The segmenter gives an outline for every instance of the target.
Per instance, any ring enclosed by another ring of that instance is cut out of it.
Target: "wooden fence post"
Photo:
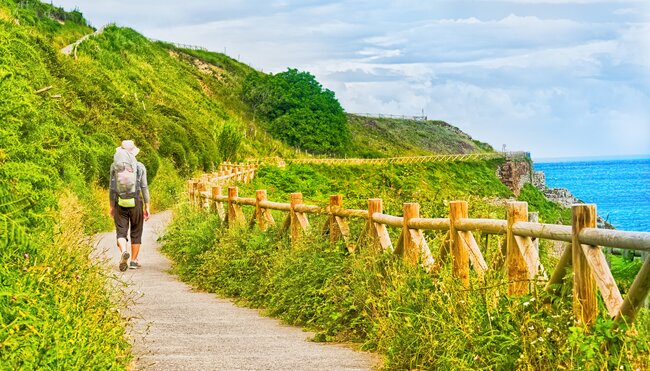
[[[622,304],[618,320],[624,319],[629,323],[633,322],[639,309],[643,307],[646,298],[650,289],[650,257],[643,263],[642,267],[634,280]]]
[[[219,185],[212,187],[211,193],[212,195],[213,200],[212,205],[214,208],[214,212],[218,215],[222,222],[223,221],[225,220],[225,214],[222,202],[216,201],[216,197],[221,195],[222,189],[223,188]]]
[[[188,180],[187,183],[187,187],[188,199],[191,204],[193,201],[193,182],[192,180]]]
[[[418,263],[419,257],[419,249],[418,242],[413,239],[408,226],[408,221],[413,218],[419,218],[419,203],[403,203],[403,221],[404,223],[402,228],[403,244],[403,256],[405,261],[414,265]]]
[[[393,247],[386,226],[379,223],[375,223],[372,219],[372,215],[375,213],[383,213],[382,199],[378,198],[368,199],[368,215],[367,232],[373,246],[379,251],[393,251]]]
[[[529,281],[528,266],[519,246],[517,239],[512,230],[512,225],[517,222],[528,222],[527,202],[507,202],[507,209],[506,258],[506,266],[509,283],[509,295],[520,295],[529,293]]]
[[[270,211],[270,210],[260,207],[260,202],[267,200],[267,190],[256,190],[256,203],[255,218],[252,220],[256,220],[259,227],[262,231],[267,231],[269,224],[274,224],[274,220]]]
[[[303,203],[302,193],[298,192],[291,194],[290,203],[290,235],[292,243],[294,246],[299,242],[301,234],[301,230],[305,230],[308,228],[309,224],[306,217],[304,213],[296,212],[294,207]]]
[[[244,172],[244,166],[240,164],[239,163],[236,167],[236,181],[243,182],[244,180],[245,173]]]
[[[336,208],[342,207],[342,195],[330,195],[329,200],[330,211],[328,216],[329,238],[331,244],[335,244],[342,234],[337,222],[336,216],[331,212]]]
[[[330,195],[329,202],[329,208],[328,219],[323,228],[324,233],[329,234],[329,239],[331,244],[335,244],[340,238],[343,238],[348,252],[352,253],[354,251],[354,247],[350,240],[350,230],[346,219],[333,214],[334,210],[343,206],[342,195]]]
[[[199,201],[201,208],[205,209],[209,207],[209,203],[207,195],[205,195],[205,192],[207,192],[208,186],[207,182],[206,182],[202,180],[201,181],[198,186],[199,194]]]
[[[238,198],[238,187],[228,187],[228,202],[227,223],[229,227],[242,226],[245,222],[241,208],[239,205],[233,202],[234,199]]]
[[[582,248],[579,238],[580,231],[584,228],[596,228],[596,207],[592,204],[576,204],[572,206],[572,259],[574,275],[573,284],[573,307],[577,323],[593,324],[596,318],[598,306],[596,294],[597,287],[591,268]]]
[[[455,225],[457,220],[464,218],[468,218],[468,205],[466,201],[453,201],[449,203],[450,211],[449,217],[450,219],[450,233],[449,237],[452,259],[453,275],[461,281],[465,287],[469,287],[469,254],[462,241]]]

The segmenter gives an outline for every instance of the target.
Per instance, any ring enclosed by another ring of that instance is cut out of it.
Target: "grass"
[[[494,150],[487,144],[474,140],[468,135],[457,128],[442,121],[424,121],[401,119],[379,118],[373,118],[348,114],[348,121],[353,139],[349,157],[390,157],[430,155],[435,154],[489,152]]]
[[[267,189],[270,199],[283,202],[289,199],[289,194],[293,192],[302,192],[306,203],[315,203],[326,204],[330,194],[343,194],[345,205],[352,208],[366,208],[368,198],[382,198],[385,211],[389,213],[401,213],[403,202],[419,202],[421,206],[421,214],[429,217],[448,214],[448,201],[463,199],[469,201],[475,215],[484,217],[494,214],[499,214],[504,205],[494,201],[498,198],[512,197],[512,193],[498,179],[494,174],[499,161],[476,161],[470,162],[436,163],[401,165],[347,165],[343,166],[321,165],[288,165],[285,169],[269,166],[260,168],[253,182],[242,187],[241,194],[252,194],[255,189]]]
[[[507,297],[507,281],[500,271],[492,271],[483,282],[471,275],[471,290],[466,290],[451,275],[451,266],[445,266],[433,276],[420,268],[407,265],[390,255],[377,253],[364,244],[359,246],[356,254],[348,254],[341,244],[333,245],[314,232],[304,237],[304,243],[293,247],[273,229],[266,233],[223,228],[214,215],[190,209],[186,205],[180,209],[169,233],[165,236],[163,249],[175,262],[175,268],[184,279],[203,289],[233,298],[240,303],[259,308],[289,324],[304,326],[318,333],[313,340],[357,342],[363,349],[376,351],[384,356],[384,368],[389,369],[643,369],[649,367],[650,313],[643,309],[633,328],[615,327],[601,304],[601,313],[594,327],[589,329],[574,323],[568,282],[560,297],[550,296],[540,289],[521,297]],[[485,249],[488,262],[499,246],[495,240]],[[441,236],[433,236],[429,243],[436,256]],[[312,218],[312,226],[324,221]]]
[[[125,336],[125,329],[120,311],[122,307],[118,293],[108,282],[107,273],[101,265],[87,258],[93,249],[92,241],[84,236],[83,209],[79,201],[70,193],[64,193],[59,200],[60,207],[56,217],[55,235],[30,236],[21,246],[11,245],[0,252],[3,263],[0,273],[1,280],[0,289],[0,369],[124,369],[131,360],[130,346]]]
[[[357,245],[357,253],[349,254],[342,244],[330,245],[319,232],[324,217],[310,216],[311,231],[299,246],[292,247],[287,239],[278,237],[277,226],[266,233],[226,229],[216,215],[182,207],[162,247],[175,263],[174,268],[183,279],[203,289],[234,298],[238,302],[257,308],[290,324],[304,326],[316,332],[314,340],[356,342],[364,349],[375,351],[385,356],[385,369],[586,369],[643,369],[649,367],[650,313],[643,309],[633,327],[616,327],[600,301],[600,315],[592,329],[574,323],[570,274],[558,297],[548,294],[539,285],[529,296],[507,297],[507,279],[499,268],[501,237],[476,236],[490,269],[484,282],[471,273],[471,289],[464,288],[453,278],[449,264],[433,275],[386,254],[378,254],[364,244]],[[471,217],[503,219],[505,212],[504,198],[513,196],[495,177],[498,160],[466,163],[371,166],[290,165],[283,169],[262,167],[252,185],[240,185],[240,197],[251,197],[255,189],[267,189],[273,201],[288,202],[290,192],[302,191],[306,203],[325,205],[330,194],[343,194],[346,207],[365,209],[368,197],[383,197],[386,214],[400,215],[403,201],[418,201],[425,217],[446,217],[449,199],[469,199]],[[561,222],[569,215],[566,210],[545,200],[536,189],[526,188],[520,197],[530,203],[531,211],[539,211],[541,220],[550,223]],[[624,294],[638,269],[612,256],[612,270]],[[549,243],[541,241],[542,264],[551,272],[557,261]],[[443,234],[427,233],[428,244],[434,256],[438,256]],[[353,239],[359,235],[362,223],[350,222]],[[398,230],[389,228],[392,240],[396,241]],[[279,224],[286,215],[279,212],[274,215]]]

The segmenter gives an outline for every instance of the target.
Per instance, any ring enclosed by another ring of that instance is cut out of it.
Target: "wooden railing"
[[[370,113],[349,113],[352,115],[360,116],[364,117],[373,118],[385,118],[398,119],[418,121],[424,121],[428,120],[426,115],[418,116],[398,115],[388,114],[374,113],[376,114]]]
[[[484,160],[505,157],[502,153],[494,152],[490,153],[452,154],[425,156],[415,156],[387,158],[308,158],[290,159],[284,160],[289,163],[300,164],[329,164],[333,165],[342,164],[354,165],[375,164],[410,164],[417,163],[440,162],[465,161]]]
[[[506,220],[469,218],[468,203],[464,201],[449,202],[449,216],[440,218],[421,218],[418,203],[404,203],[402,216],[383,214],[381,198],[368,199],[368,210],[343,208],[342,195],[330,195],[329,205],[322,206],[303,204],[302,193],[292,193],[288,203],[269,202],[266,190],[258,190],[252,198],[239,197],[237,186],[228,186],[232,180],[247,182],[253,179],[256,168],[252,165],[224,165],[219,171],[188,182],[189,197],[192,202],[215,211],[229,227],[257,226],[264,231],[275,222],[270,210],[289,212],[280,229],[281,234],[288,232],[294,245],[310,227],[307,214],[319,214],[328,217],[323,230],[333,244],[341,238],[351,253],[364,240],[378,251],[389,252],[400,256],[412,264],[421,264],[426,270],[433,272],[440,269],[443,263],[451,259],[453,273],[467,288],[470,283],[470,264],[481,281],[489,269],[479,246],[472,232],[479,231],[488,234],[505,235],[505,259],[509,295],[528,294],[534,286],[545,282],[547,292],[556,292],[557,286],[563,283],[569,267],[573,268],[573,309],[578,322],[592,324],[598,314],[597,293],[600,292],[609,315],[620,320],[633,321],[650,290],[650,259],[646,260],[624,299],[608,266],[601,246],[650,251],[650,233],[596,229],[596,205],[578,204],[572,206],[573,221],[571,226],[539,223],[529,220],[528,205],[524,202],[508,202]],[[538,239],[544,239],[567,242],[564,251],[549,279],[544,278],[544,269],[539,262]],[[444,243],[435,259],[422,231],[445,231]],[[354,240],[347,222],[351,219],[363,220],[364,226],[360,236]],[[241,206],[255,207],[252,219],[247,223]],[[395,244],[391,239],[387,227],[399,228],[401,232]],[[227,186],[227,194],[222,194],[222,189]]]
[[[501,158],[509,160],[523,160],[530,159],[530,154],[526,152],[483,152],[481,153],[457,154],[445,154],[426,156],[411,156],[384,158],[329,158],[325,157],[321,158],[315,157],[303,158],[285,159],[277,157],[270,157],[250,160],[251,163],[262,164],[270,164],[283,166],[288,163],[293,164],[318,164],[339,165],[343,164],[350,165],[374,165],[397,164],[409,164],[439,162],[467,161],[486,160]]]

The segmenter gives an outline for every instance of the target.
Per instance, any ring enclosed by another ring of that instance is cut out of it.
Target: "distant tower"
[[[502,147],[502,152],[504,152],[505,154],[506,150],[506,144],[503,144]]]

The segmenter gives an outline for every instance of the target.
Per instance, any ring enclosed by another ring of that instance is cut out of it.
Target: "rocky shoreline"
[[[532,171],[532,161],[507,160],[497,169],[497,175],[505,185],[509,187],[517,196],[525,184],[531,184],[543,193],[547,199],[568,208],[575,204],[586,203],[576,197],[567,188],[549,188],[546,184],[546,178],[543,171]],[[601,216],[597,216],[597,228],[610,229],[616,229]]]
[[[559,204],[565,207],[571,207],[571,205],[575,204],[586,203],[576,197],[566,188],[550,188],[546,186],[546,181],[544,171],[534,171],[532,174],[532,179],[531,184],[543,193],[548,200]],[[615,229],[615,227],[599,216],[597,216],[597,224],[598,228],[609,229]]]

